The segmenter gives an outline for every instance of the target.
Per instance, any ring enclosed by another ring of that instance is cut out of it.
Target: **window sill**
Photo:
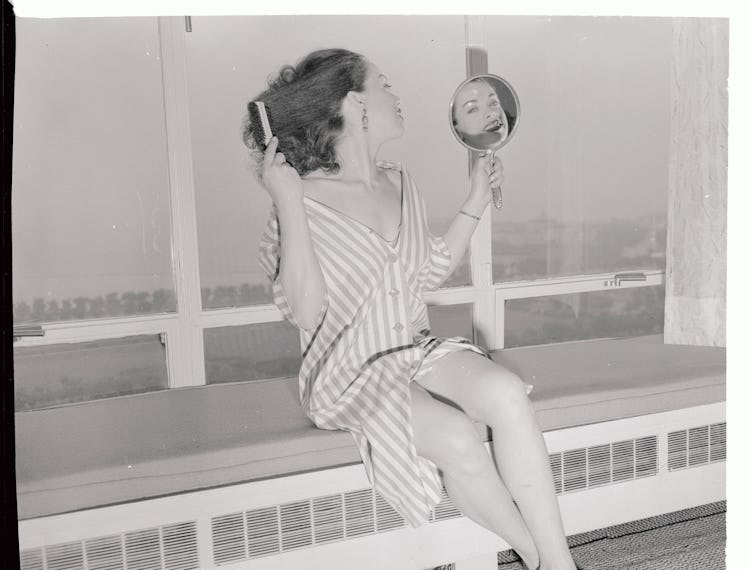
[[[317,430],[306,417],[299,406],[297,378],[184,388],[16,414],[16,464],[19,520],[360,462],[356,447],[347,432]],[[725,348],[664,345],[661,334],[643,337],[570,343],[495,351],[494,358],[535,386],[531,396],[541,428],[546,431],[711,403],[725,401]]]

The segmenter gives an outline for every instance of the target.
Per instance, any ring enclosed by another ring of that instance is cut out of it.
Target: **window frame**
[[[172,262],[176,301],[176,313],[43,323],[44,336],[18,338],[14,346],[18,348],[65,343],[74,343],[147,334],[159,334],[167,355],[168,388],[206,385],[204,343],[204,331],[210,328],[247,325],[283,321],[283,315],[271,304],[203,310],[201,299],[196,212],[187,78],[185,18],[176,17],[157,17],[160,40],[169,180]],[[494,283],[492,272],[492,208],[487,208],[471,239],[470,262],[472,285],[446,288],[425,294],[426,304],[434,305],[473,304],[473,327],[476,341],[491,350],[504,348],[505,301],[510,300],[573,293],[582,293],[623,288],[661,286],[665,279],[665,270],[641,270],[644,280],[617,282],[614,273],[584,274],[544,279]],[[488,59],[484,38],[484,18],[480,16],[465,16],[466,76],[487,72]],[[477,153],[471,153],[471,165]]]

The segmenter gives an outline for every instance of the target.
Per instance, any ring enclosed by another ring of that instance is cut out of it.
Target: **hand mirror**
[[[476,151],[488,151],[492,152],[505,145],[515,133],[520,115],[519,99],[513,87],[504,79],[492,74],[483,74],[468,78],[459,85],[451,99],[449,109],[449,120],[452,131],[459,142],[469,149]],[[494,206],[500,208],[502,203],[500,187],[494,195]]]

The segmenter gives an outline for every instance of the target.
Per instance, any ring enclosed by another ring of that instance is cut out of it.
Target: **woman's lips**
[[[485,131],[493,132],[497,132],[501,129],[503,125],[500,121],[496,120],[491,122],[487,124],[484,128]]]

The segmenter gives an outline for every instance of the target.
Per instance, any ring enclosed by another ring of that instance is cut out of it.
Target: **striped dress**
[[[354,437],[371,485],[414,527],[428,520],[430,511],[441,499],[442,484],[436,466],[416,453],[411,425],[409,383],[425,372],[440,355],[455,349],[468,349],[487,356],[486,351],[461,337],[439,338],[431,335],[423,292],[436,289],[447,276],[450,264],[450,253],[443,239],[431,234],[428,228],[424,201],[409,173],[398,164],[380,161],[379,166],[399,171],[401,180],[401,222],[398,237],[391,243],[365,225],[342,213],[308,197],[304,199],[312,241],[326,284],[326,295],[315,325],[310,329],[300,329],[302,361],[299,377],[300,397],[304,411],[319,428],[348,430]],[[274,301],[288,321],[298,327],[279,281],[281,231],[274,205],[260,243],[259,263],[272,280]]]

